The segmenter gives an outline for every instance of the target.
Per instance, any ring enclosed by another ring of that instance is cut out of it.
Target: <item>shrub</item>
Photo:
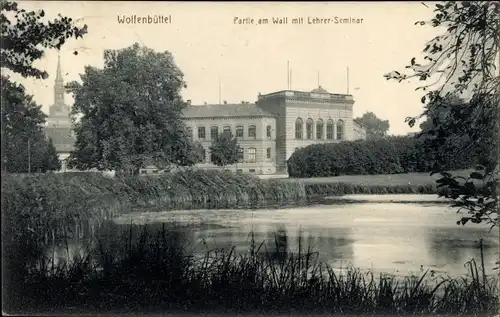
[[[451,140],[446,142],[443,147],[436,149],[431,146],[430,140],[424,138],[410,137],[391,137],[386,139],[372,140],[343,141],[339,143],[314,144],[293,153],[288,162],[288,174],[292,177],[308,178],[313,177],[327,177],[344,175],[383,174],[391,174],[417,172],[429,172],[438,166],[445,170],[467,169],[479,162],[481,155],[473,151],[464,153],[461,146],[469,141],[463,140]]]

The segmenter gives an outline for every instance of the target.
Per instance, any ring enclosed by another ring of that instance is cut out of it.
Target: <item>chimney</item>
[[[227,104],[227,101],[225,100],[222,102],[225,104]]]
[[[191,100],[187,100],[187,105],[190,106],[191,104]]]

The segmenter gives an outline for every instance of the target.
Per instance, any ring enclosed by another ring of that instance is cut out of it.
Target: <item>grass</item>
[[[379,186],[403,186],[407,185],[422,186],[434,185],[437,179],[439,179],[441,176],[437,174],[430,176],[429,171],[424,173],[415,173],[393,174],[369,175],[347,175],[332,177],[299,178],[280,179],[281,181],[288,182],[302,182],[306,184],[324,184],[339,183],[356,185]],[[461,176],[468,177],[473,170],[458,170],[451,173]]]
[[[68,313],[83,312],[87,313],[112,312],[177,312],[182,311],[210,313],[234,312],[297,313],[328,313],[337,315],[412,314],[492,315],[498,311],[497,283],[494,278],[483,278],[472,260],[467,266],[471,277],[431,279],[426,275],[409,277],[402,280],[363,273],[354,267],[347,267],[342,274],[337,273],[330,267],[317,261],[316,254],[300,245],[296,252],[272,252],[265,249],[264,244],[257,244],[250,233],[250,247],[248,253],[236,254],[233,249],[217,250],[208,250],[204,256],[198,257],[185,253],[181,243],[182,237],[164,229],[155,234],[131,226],[129,233],[118,247],[109,245],[102,241],[83,258],[77,258],[63,266],[53,267],[53,262],[39,255],[39,267],[34,264],[11,266],[17,268],[4,282],[6,301],[10,306],[4,308],[10,313],[61,312]],[[275,240],[277,247],[284,244],[278,235]],[[130,238],[139,232],[137,240]]]
[[[154,177],[124,177],[110,178],[94,173],[74,173],[27,175],[2,175],[2,192],[4,201],[3,218],[4,228],[12,233],[25,230],[32,232],[46,243],[60,236],[92,234],[102,221],[129,212],[134,208],[149,208],[153,210],[211,209],[260,208],[281,207],[287,205],[302,205],[324,196],[352,194],[398,194],[410,193],[432,194],[437,192],[435,185],[430,183],[424,184],[360,184],[344,182],[314,182],[274,180],[262,180],[252,176],[217,171],[188,170]]]

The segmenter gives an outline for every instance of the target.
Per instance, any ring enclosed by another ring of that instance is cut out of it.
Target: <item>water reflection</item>
[[[393,273],[404,275],[415,273],[427,268],[452,275],[460,275],[465,273],[464,263],[472,258],[479,262],[480,252],[478,245],[479,239],[484,239],[484,257],[487,274],[493,274],[492,270],[498,257],[498,231],[489,232],[487,227],[477,225],[462,227],[455,225],[458,216],[455,211],[442,204],[431,204],[427,201],[424,206],[419,204],[379,203],[374,204],[363,202],[344,205],[320,205],[297,208],[246,211],[242,210],[211,210],[144,213],[133,213],[106,223],[97,233],[110,249],[120,247],[119,239],[131,235],[133,240],[137,238],[139,229],[130,233],[127,224],[134,223],[144,223],[144,219],[148,219],[148,231],[153,232],[159,231],[165,223],[169,232],[177,232],[188,252],[200,253],[219,248],[234,248],[234,252],[248,252],[253,238],[257,247],[261,247],[260,252],[268,252],[281,260],[285,254],[298,251],[299,247],[305,249],[309,247],[318,254],[318,260],[325,262],[338,269],[350,263],[359,268],[372,270],[376,272]],[[60,258],[65,258],[66,246],[59,246],[54,253]],[[76,242],[68,248],[75,249],[82,244]]]
[[[462,267],[465,262],[475,259],[478,263],[481,259],[481,246],[480,241],[482,238],[483,248],[483,257],[486,268],[492,268],[498,260],[498,237],[496,242],[493,235],[481,234],[482,232],[473,229],[469,227],[457,227],[455,228],[428,228],[428,232],[426,236],[426,241],[428,245],[429,258],[433,259],[433,266],[440,268],[453,266],[458,269]]]

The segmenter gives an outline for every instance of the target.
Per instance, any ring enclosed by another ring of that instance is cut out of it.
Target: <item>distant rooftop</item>
[[[346,101],[353,102],[353,96],[349,94],[340,94],[330,93],[325,89],[320,86],[310,91],[284,90],[267,94],[259,94],[258,99],[263,99],[277,97],[303,98],[306,99],[318,99],[327,100],[329,99],[339,101]]]
[[[188,106],[183,111],[183,117],[188,118],[199,118],[222,117],[274,117],[273,115],[263,110],[259,107],[254,104],[215,104],[210,105]]]

